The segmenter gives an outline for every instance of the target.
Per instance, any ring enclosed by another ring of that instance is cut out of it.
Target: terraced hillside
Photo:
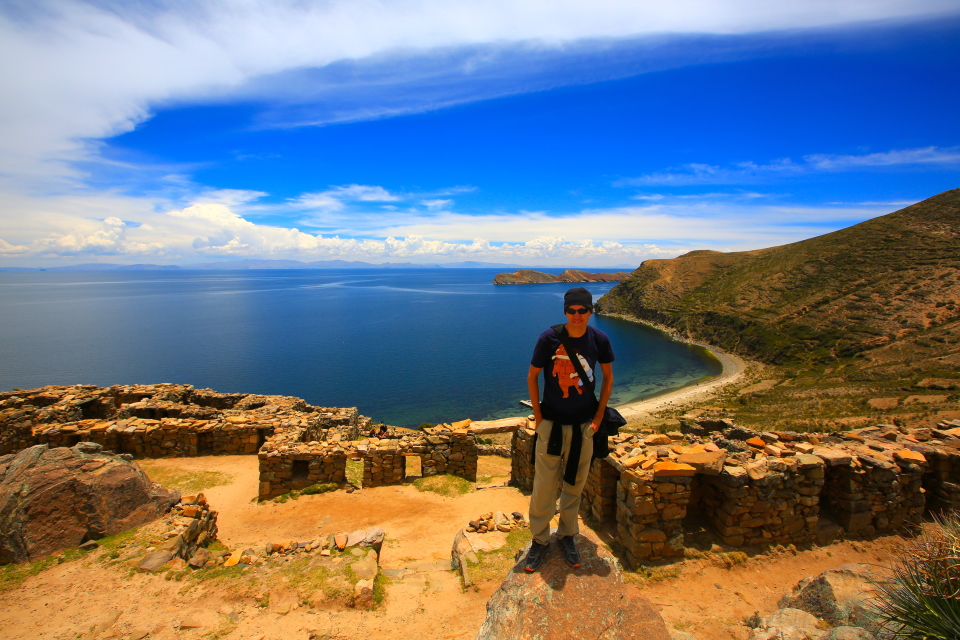
[[[829,234],[783,246],[747,252],[725,253],[698,250],[671,260],[646,260],[633,274],[599,301],[603,312],[618,312],[666,325],[687,336],[698,338],[766,362],[814,361],[825,362],[910,343],[909,350],[921,353],[926,348],[939,351],[958,342],[957,321],[960,317],[960,189],[955,189],[887,215]]]
[[[787,245],[746,252],[695,251],[671,260],[648,260],[598,302],[601,312],[622,314],[663,325],[683,336],[703,341],[776,367],[767,377],[805,380],[805,400],[783,387],[757,392],[771,400],[763,420],[773,419],[781,413],[797,415],[802,410],[814,420],[828,397],[832,416],[871,414],[882,417],[884,410],[867,403],[871,396],[902,396],[898,411],[903,411],[906,397],[928,389],[931,379],[947,380],[940,387],[954,390],[960,378],[960,189],[953,189],[906,208],[836,232]],[[737,396],[740,414],[753,413],[747,406],[757,393]],[[958,400],[948,393],[944,398],[952,406]],[[853,395],[839,389],[857,390]]]

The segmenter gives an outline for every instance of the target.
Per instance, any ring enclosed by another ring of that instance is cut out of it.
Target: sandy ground
[[[740,380],[746,369],[747,362],[739,357],[711,346],[706,348],[720,361],[723,368],[721,374],[709,380],[702,382],[671,392],[640,401],[621,405],[616,407],[627,420],[649,417],[655,412],[673,404],[704,402],[713,396],[720,388]]]
[[[699,640],[746,640],[751,632],[742,622],[757,611],[762,617],[776,610],[781,597],[802,579],[843,564],[859,563],[890,565],[891,553],[903,543],[897,535],[865,542],[847,541],[828,546],[798,551],[790,550],[755,556],[741,564],[726,568],[711,560],[686,560],[678,568],[679,575],[667,579],[642,582],[639,591],[656,605],[668,627],[690,633]]]
[[[418,491],[410,485],[302,497],[282,504],[256,504],[257,460],[253,455],[144,461],[147,471],[161,467],[226,472],[233,480],[204,492],[219,513],[220,537],[231,549],[288,539],[314,539],[324,534],[378,525],[388,534],[380,559],[383,568],[416,568],[416,572],[387,586],[387,597],[380,608],[369,613],[335,606],[300,606],[283,615],[257,605],[264,593],[253,593],[234,582],[167,580],[159,575],[136,573],[122,565],[104,565],[97,550],[80,559],[59,564],[27,580],[0,600],[0,638],[76,640],[83,638],[163,639],[240,638],[271,640],[416,638],[420,640],[473,639],[484,617],[487,599],[500,584],[495,579],[464,591],[456,575],[446,569],[454,534],[468,521],[489,510],[527,512],[528,498],[512,487],[485,488],[452,499]],[[776,602],[798,579],[847,562],[884,562],[896,538],[861,543],[848,542],[809,551],[758,557],[729,569],[701,560],[689,560],[666,571],[674,576],[656,581],[632,579],[642,593],[657,605],[669,627],[692,632],[698,640],[743,640],[749,633],[739,622],[757,610],[763,615],[777,609]],[[505,480],[510,461],[500,458],[481,458],[481,475],[494,475],[494,482]]]

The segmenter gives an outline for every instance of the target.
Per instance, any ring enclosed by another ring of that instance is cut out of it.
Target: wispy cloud
[[[960,147],[943,148],[932,146],[923,148],[898,150],[860,155],[841,155],[821,154],[805,156],[804,160],[811,169],[822,171],[839,171],[868,168],[897,167],[912,165],[932,165],[955,166],[960,165]]]
[[[306,210],[317,210],[321,212],[335,212],[344,210],[350,202],[393,202],[401,200],[400,196],[391,193],[382,187],[352,184],[344,186],[338,186],[323,191],[303,194],[289,202],[293,207]]]
[[[358,0],[306,3],[295,0],[210,0],[186,3],[85,2],[81,0],[40,0],[0,5],[0,56],[18,63],[3,65],[0,71],[5,96],[0,105],[0,172],[25,176],[71,175],[67,165],[52,166],[97,155],[96,140],[132,129],[159,105],[242,98],[283,112],[272,117],[277,123],[332,122],[404,113],[515,92],[601,79],[612,76],[716,59],[756,45],[739,42],[707,42],[705,38],[835,26],[957,13],[955,0],[887,0],[867,3],[856,0],[810,0],[799,4],[735,0],[682,0],[666,3],[602,0],[588,4],[573,0],[545,3],[535,0],[413,0],[406,2]],[[694,44],[670,45],[683,35],[701,39]],[[512,81],[501,81],[516,69],[525,70]],[[585,56],[591,64],[576,65]],[[548,78],[546,85],[530,80]]]
[[[816,154],[805,156],[798,162],[785,158],[762,164],[749,161],[736,163],[726,167],[697,163],[688,164],[661,172],[654,172],[631,178],[623,178],[614,182],[613,186],[678,186],[728,184],[747,184],[763,182],[785,177],[826,172],[877,169],[897,167],[940,165],[946,167],[960,166],[960,147],[931,147],[897,150],[859,155]]]

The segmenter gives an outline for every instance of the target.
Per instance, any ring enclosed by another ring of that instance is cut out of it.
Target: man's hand
[[[601,416],[594,418],[591,422],[590,426],[594,433],[597,433],[603,418],[602,414]]]

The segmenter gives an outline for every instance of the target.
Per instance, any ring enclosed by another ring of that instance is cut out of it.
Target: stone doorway
[[[405,477],[407,481],[411,481],[422,478],[422,458],[418,455],[405,455]]]

